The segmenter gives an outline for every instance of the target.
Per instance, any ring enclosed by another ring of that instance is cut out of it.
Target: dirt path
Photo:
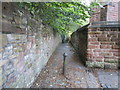
[[[51,57],[45,68],[43,69],[37,79],[34,83],[32,87],[33,88],[100,88],[101,86],[105,88],[118,88],[118,71],[114,70],[110,70],[94,69],[87,68],[83,66],[82,62],[80,62],[80,60],[74,50],[71,46],[71,45],[67,43],[65,44],[61,44],[56,50]],[[66,70],[65,77],[62,73],[63,61],[63,53],[65,53],[67,54],[66,61]],[[113,81],[108,81],[111,80]]]

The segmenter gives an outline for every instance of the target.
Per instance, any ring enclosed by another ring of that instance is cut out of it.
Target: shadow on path
[[[33,88],[102,88],[100,87],[107,88],[118,88],[118,71],[114,70],[108,70],[96,69],[92,69],[84,67],[79,58],[75,52],[74,50],[69,43],[64,43],[66,44],[60,44],[53,54],[45,67],[46,68],[43,68],[40,74],[37,79],[34,83],[32,87]],[[65,77],[62,73],[63,63],[63,53],[65,53],[67,54],[66,61],[66,68]]]

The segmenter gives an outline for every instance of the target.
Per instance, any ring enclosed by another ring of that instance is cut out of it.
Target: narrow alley
[[[94,68],[95,69],[85,67],[80,61],[78,56],[75,52],[71,45],[68,43],[64,43],[66,44],[60,44],[53,54],[45,67],[46,68],[43,68],[40,74],[37,79],[34,83],[32,87],[33,88],[118,88],[118,71],[114,70],[106,70]],[[67,54],[66,61],[66,68],[65,75],[62,74],[63,64],[63,53],[65,53]]]
[[[43,89],[49,88],[53,89],[60,88],[99,88],[103,90],[106,90],[107,87],[113,90],[120,89],[119,77],[120,73],[120,30],[120,20],[119,16],[120,10],[120,0],[106,0],[106,2],[97,2],[102,0],[90,0],[89,5],[85,4],[89,1],[83,2],[86,0],[80,0],[80,2],[66,2],[53,0],[49,2],[50,1],[45,1],[35,0],[39,2],[27,2],[23,0],[19,2],[10,2],[14,0],[2,0],[0,4],[1,12],[1,16],[0,47],[0,89],[17,88],[34,88]]]

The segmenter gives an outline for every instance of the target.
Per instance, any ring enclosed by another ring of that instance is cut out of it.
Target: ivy
[[[80,2],[23,2],[19,3],[19,6],[27,9],[28,9],[33,16],[34,18],[36,15],[40,15],[39,16],[42,20],[44,24],[48,24],[49,25],[54,29],[61,33],[67,34],[71,29],[72,32],[70,25],[72,26],[76,26],[78,29],[78,26],[83,25],[83,24],[86,20],[86,19],[90,17],[90,10],[91,12],[90,8],[92,8],[84,5]],[[95,6],[97,4],[93,2],[91,6]]]

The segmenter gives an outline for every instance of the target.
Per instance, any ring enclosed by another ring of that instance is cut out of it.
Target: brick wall
[[[91,22],[105,21],[107,20],[107,8],[108,8],[106,4],[104,7],[105,8],[100,8],[99,6],[91,9],[94,11],[91,16],[90,21]]]
[[[92,8],[93,12],[91,19],[90,17],[90,22],[92,22],[97,21],[95,22],[100,21],[100,14],[101,8],[99,7],[95,7],[97,8]]]
[[[118,19],[119,15],[119,11],[120,12],[119,8],[119,4],[120,2],[116,1],[114,1],[109,4],[111,5],[105,5],[104,8],[97,7],[92,9],[94,12],[91,17],[90,22],[104,21],[118,21],[119,17]]]
[[[119,62],[118,62],[120,59],[120,38],[119,40],[120,36],[120,33],[119,28],[105,27],[99,28],[101,27],[97,28],[93,28],[89,26],[87,31],[87,27],[83,29],[84,30],[79,29],[72,34],[71,38],[71,42],[73,46],[77,52],[80,57],[80,60],[82,60],[86,66],[91,67],[103,68],[107,69],[109,68],[113,69],[117,69],[118,67]]]
[[[107,19],[107,8],[108,8],[106,4],[103,9],[102,7],[100,10],[100,21],[106,21]]]
[[[104,6],[105,8],[102,8],[104,9],[103,12],[101,7],[100,15],[100,19],[101,18],[98,23],[94,23],[97,21],[95,20],[91,20],[91,24],[92,23],[89,27],[88,32],[88,47],[87,52],[88,50],[88,56],[87,54],[88,61],[86,63],[87,66],[91,67],[95,67],[110,68],[118,68],[118,62],[120,59],[120,52],[119,54],[120,50],[120,38],[119,40],[120,34],[119,26],[120,24],[118,23],[117,23],[119,15],[119,11],[118,4],[120,4],[116,1],[117,2],[113,2],[111,3],[113,4]],[[97,15],[95,18],[94,15],[92,15],[93,19],[97,18]],[[112,21],[112,23],[111,23],[107,21]],[[98,12],[97,10],[96,12]],[[104,17],[103,15],[104,13]],[[106,20],[105,18],[106,16]],[[114,22],[115,21],[117,22]],[[98,25],[100,26],[97,26]]]
[[[81,56],[85,56],[83,55],[87,52],[86,58],[82,59],[85,63],[86,61],[86,66],[90,67],[94,67],[105,68],[105,69],[109,68],[114,69],[116,69],[120,66],[118,66],[120,58],[120,23],[118,23],[118,19],[119,15],[118,13],[120,12],[118,7],[118,1],[117,3],[113,2],[112,6],[106,5],[105,8],[99,8],[101,7],[94,8],[92,9],[96,12],[92,14],[90,21],[90,25],[88,26],[88,30],[87,34],[88,38],[86,40],[86,34],[84,34],[82,33],[86,31],[82,31],[78,30],[76,32],[72,34],[71,39],[73,43],[74,48],[77,49]],[[87,42],[87,46],[86,48],[83,46],[86,46],[85,42]],[[108,22],[108,21],[112,21],[113,22]],[[86,50],[83,50],[84,49]]]
[[[120,21],[120,0],[118,3],[118,21]]]
[[[89,28],[88,33],[88,47],[87,52],[88,50],[88,56],[87,54],[88,61],[86,62],[87,66],[91,67],[95,67],[110,68],[118,68],[118,62],[120,58],[120,52],[119,54],[120,46],[119,48],[120,44],[119,37],[120,33],[119,28]]]
[[[87,26],[89,25],[87,25],[85,26],[81,28],[80,28],[71,35],[71,43],[73,47],[74,47],[80,58],[80,59],[83,63],[84,65],[86,63],[87,57],[87,48],[88,40],[87,42],[88,34],[88,30]]]
[[[119,13],[118,6],[118,2],[112,2],[112,5],[108,5],[107,10],[107,21],[118,21],[118,15],[119,17],[118,11]]]
[[[19,7],[14,6],[14,3],[3,3],[2,23],[3,29],[2,27],[2,32],[0,32],[0,42],[2,42],[0,45],[0,88],[4,87],[5,88],[29,88],[35,80],[39,74],[41,70],[46,64],[52,54],[58,45],[61,41],[59,34],[52,30],[52,28],[46,25],[43,25],[41,20],[39,19],[32,18],[32,17],[27,11],[17,8]]]

